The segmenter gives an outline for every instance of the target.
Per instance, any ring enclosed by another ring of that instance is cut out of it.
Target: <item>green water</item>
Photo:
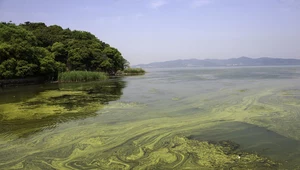
[[[39,85],[0,89],[0,169],[202,169],[243,169],[247,168],[252,169],[276,169],[300,169],[300,67],[247,67],[245,68],[193,68],[149,69],[147,75],[112,79],[104,82]],[[227,154],[216,145],[207,144],[206,140],[213,144],[224,140],[233,142],[239,145],[239,153]],[[265,159],[269,159],[278,163],[278,166],[270,166]],[[248,160],[259,160],[259,163],[251,164]],[[240,154],[241,151],[251,155]]]

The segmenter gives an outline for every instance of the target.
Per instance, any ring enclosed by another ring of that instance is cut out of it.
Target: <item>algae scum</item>
[[[247,68],[211,68],[153,69],[147,70],[147,75],[112,79],[101,82],[54,84],[29,86],[0,89],[0,169],[177,169],[300,169],[300,87],[300,68],[294,67],[251,67]]]

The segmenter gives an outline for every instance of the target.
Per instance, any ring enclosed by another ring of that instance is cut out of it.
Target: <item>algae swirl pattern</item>
[[[124,95],[117,101],[108,102],[104,101],[95,103],[101,103],[101,107],[92,113],[93,116],[87,116],[83,119],[75,119],[56,124],[55,128],[45,128],[25,137],[5,137],[6,133],[1,133],[0,150],[0,168],[5,169],[202,169],[299,169],[300,155],[299,106],[300,89],[290,82],[283,82],[279,80],[265,81],[248,80],[244,81],[228,81],[212,80],[203,80],[200,84],[185,83],[171,77],[168,81],[164,79],[159,79],[151,74],[146,78],[125,78],[129,85],[123,91]],[[81,92],[80,87],[69,92],[83,97],[83,101],[92,98],[93,94],[100,93],[92,88]],[[105,95],[114,96],[119,93],[113,90]],[[166,85],[180,83],[176,86],[161,86],[162,80]],[[60,89],[66,91],[71,87],[64,87]],[[182,88],[184,83],[185,91],[176,90]],[[270,87],[271,83],[280,85]],[[46,95],[46,91],[38,96]],[[87,105],[93,102],[83,102]],[[299,82],[298,78],[293,82]],[[133,85],[139,81],[139,85]],[[57,100],[58,104],[63,100]],[[17,106],[21,103],[13,103]]]

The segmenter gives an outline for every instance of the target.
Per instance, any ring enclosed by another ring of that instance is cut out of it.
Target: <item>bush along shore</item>
[[[145,70],[138,68],[129,68],[129,63],[117,49],[102,41],[90,32],[74,30],[68,28],[64,29],[57,25],[52,25],[48,26],[44,23],[35,23],[27,22],[17,25],[13,23],[0,22],[0,80],[4,80],[0,83],[0,87],[11,85],[28,84],[27,79],[31,79],[37,77],[41,77],[46,82],[81,82],[101,80],[107,79],[107,76],[122,75],[141,75],[145,74]],[[10,81],[12,80],[19,80],[17,81]]]
[[[85,82],[89,81],[106,80],[108,78],[107,74],[102,72],[98,72],[84,71],[72,71],[68,72],[63,72],[58,74],[58,82]]]
[[[0,80],[21,79],[36,77],[42,77],[47,81],[57,81],[59,73],[69,71],[91,71],[104,72],[110,75],[114,75],[119,70],[123,71],[129,64],[127,61],[117,49],[102,41],[90,32],[74,30],[68,28],[64,29],[57,25],[48,26],[44,23],[35,23],[27,22],[18,25],[11,23],[0,22]],[[77,78],[77,74],[79,76],[84,73],[76,73],[75,79],[70,81],[88,81],[96,79],[102,79],[104,76],[102,74],[97,76],[95,72],[81,78]],[[65,74],[73,75],[73,72]],[[65,77],[64,73],[61,77]]]
[[[147,72],[141,68],[127,68],[122,71],[118,71],[116,74],[116,75],[121,76],[126,76],[139,75],[143,75]]]

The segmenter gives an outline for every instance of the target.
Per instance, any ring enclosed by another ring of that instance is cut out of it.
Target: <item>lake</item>
[[[104,82],[97,82],[35,85],[0,89],[0,169],[199,169],[204,168],[213,169],[230,168],[243,169],[248,166],[254,169],[300,169],[300,67],[278,67],[180,68],[146,69],[147,74],[140,76],[114,78]]]

